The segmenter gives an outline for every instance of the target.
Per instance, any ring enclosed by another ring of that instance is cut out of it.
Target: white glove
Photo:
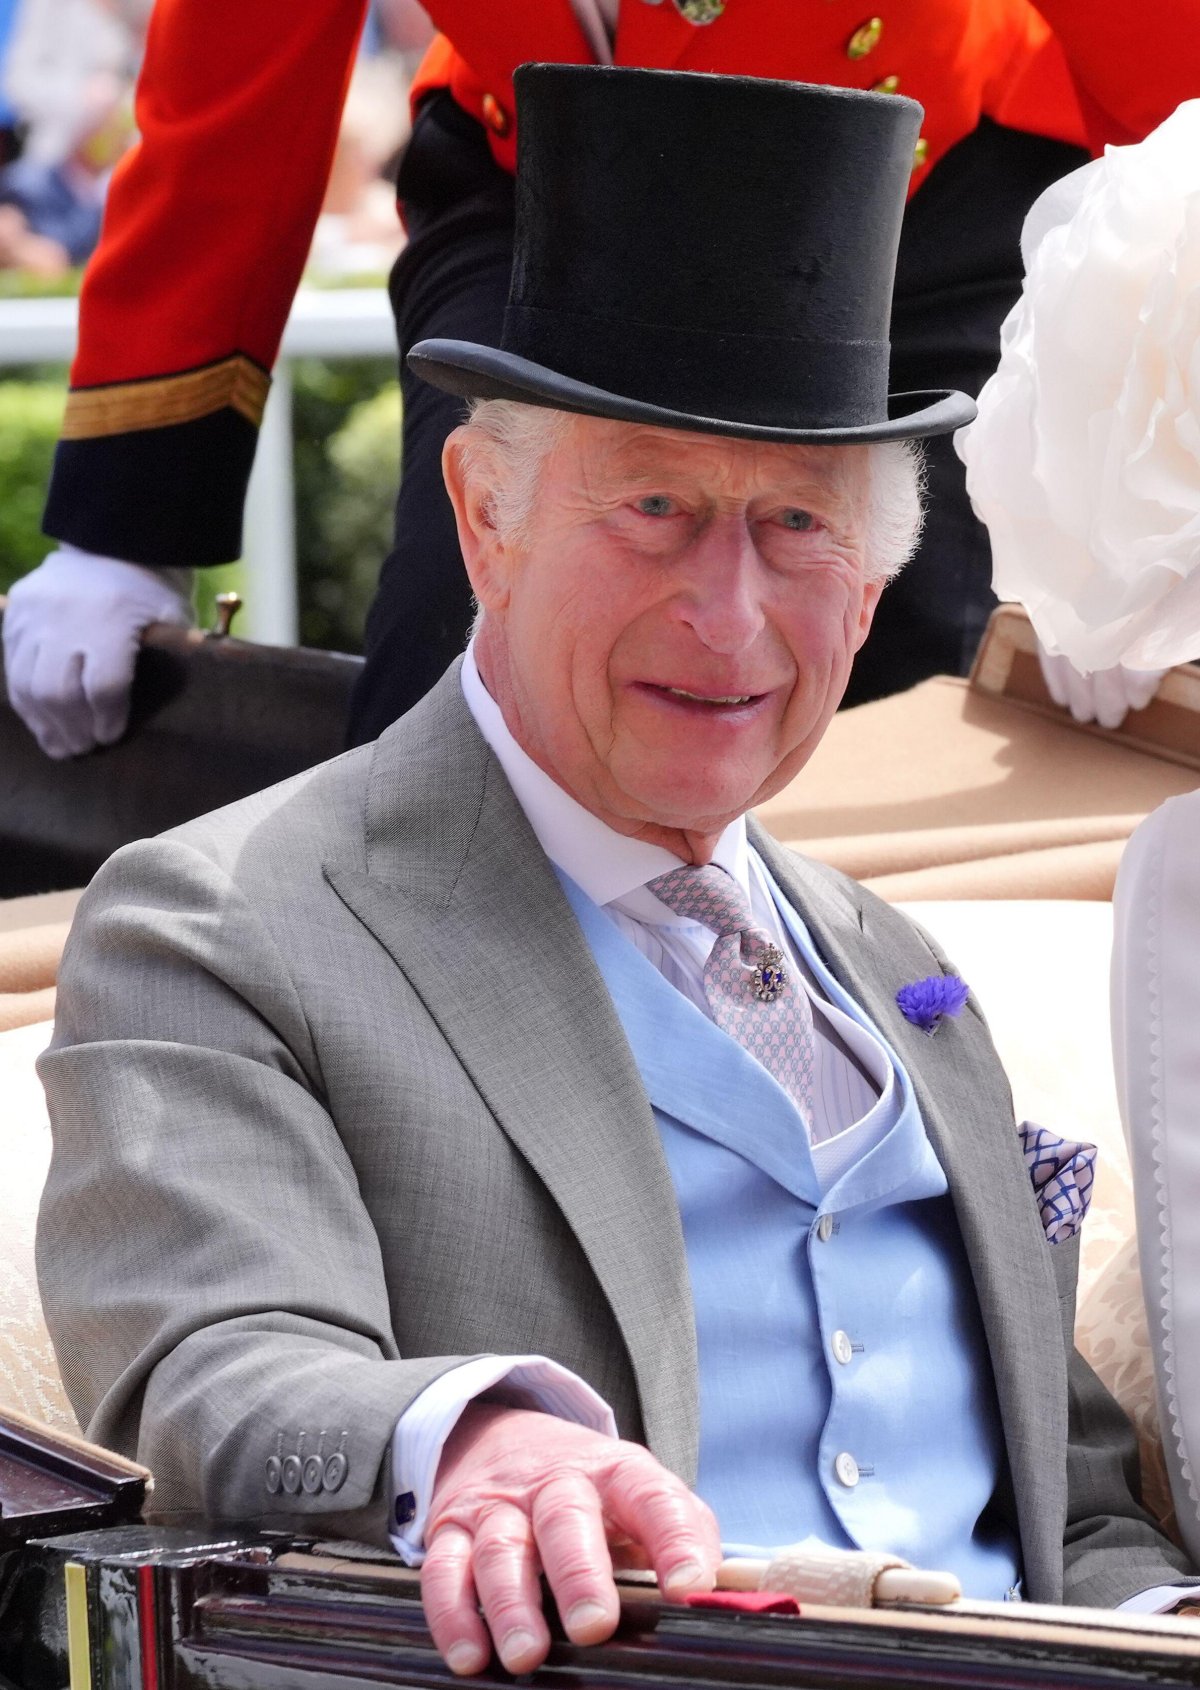
[[[1044,680],[1054,702],[1069,709],[1076,722],[1085,723],[1095,720],[1102,728],[1115,729],[1121,725],[1128,711],[1144,709],[1154,695],[1166,670],[1135,670],[1119,665],[1084,676],[1065,656],[1048,654],[1039,645],[1038,654]]]
[[[127,725],[130,691],[141,632],[154,621],[191,626],[191,569],[149,569],[64,545],[10,588],[2,625],[8,700],[48,755],[62,760],[119,739]]]

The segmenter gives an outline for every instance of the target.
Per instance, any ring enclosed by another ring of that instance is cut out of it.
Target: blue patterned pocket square
[[[1097,1156],[1096,1146],[1087,1143],[1066,1141],[1027,1120],[1017,1127],[1027,1168],[1038,1204],[1041,1222],[1048,1242],[1052,1245],[1068,1241],[1080,1230],[1091,1200]]]

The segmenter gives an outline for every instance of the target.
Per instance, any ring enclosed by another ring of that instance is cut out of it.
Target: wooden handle
[[[952,1573],[914,1568],[887,1568],[877,1576],[874,1589],[875,1604],[880,1605],[903,1604],[941,1606],[960,1600],[962,1593],[958,1579]],[[732,1558],[723,1562],[716,1572],[717,1589],[735,1591],[758,1591],[771,1563],[765,1560]]]

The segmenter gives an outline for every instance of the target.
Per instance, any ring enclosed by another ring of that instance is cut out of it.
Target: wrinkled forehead
[[[690,432],[577,415],[568,433],[571,449],[578,454],[591,480],[647,487],[684,482],[743,497],[776,492],[792,496],[815,493],[852,501],[868,492],[870,447],[863,445],[812,445],[776,443]]]

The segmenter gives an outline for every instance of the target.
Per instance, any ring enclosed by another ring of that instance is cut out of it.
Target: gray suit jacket
[[[455,667],[432,695],[377,743],[111,859],[88,889],[62,965],[56,1038],[42,1065],[56,1136],[37,1242],[44,1303],[69,1393],[92,1437],[142,1458],[156,1473],[158,1510],[384,1539],[388,1522],[388,1448],[395,1419],[437,1374],[479,1352],[544,1352],[585,1377],[612,1404],[621,1428],[687,1479],[695,1473],[698,1431],[695,1339],[681,1225],[652,1113],[614,1010],[555,877],[462,700]],[[1075,1246],[1047,1246],[1019,1151],[1006,1081],[975,1006],[931,1039],[904,1024],[893,1004],[897,987],[944,965],[920,931],[842,876],[784,853],[756,829],[754,842],[810,927],[831,968],[901,1049],[952,1190],[991,1348],[1029,1596],[1052,1601],[1067,1599],[1108,1604],[1186,1566],[1131,1500],[1132,1439],[1115,1406],[1063,1341],[1072,1321]],[[340,1451],[345,1480],[292,1496],[267,1490],[268,1462],[298,1451],[317,1476]]]

